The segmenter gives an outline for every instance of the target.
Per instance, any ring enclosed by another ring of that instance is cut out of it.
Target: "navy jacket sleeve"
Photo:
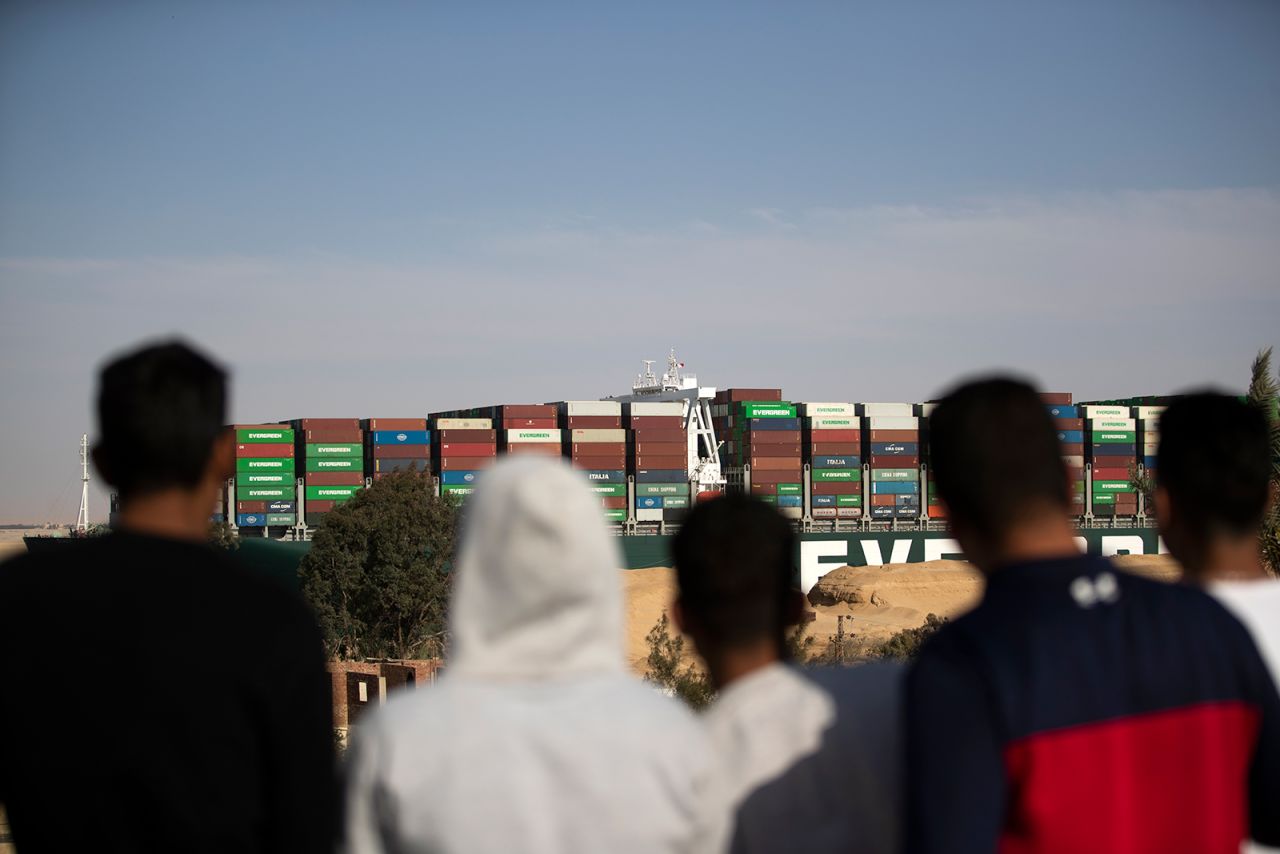
[[[1259,670],[1263,676],[1259,737],[1250,771],[1249,783],[1250,831],[1255,840],[1268,846],[1280,846],[1280,695],[1275,684],[1266,676],[1266,669],[1259,660]]]
[[[972,662],[942,632],[923,651],[908,675],[906,702],[906,851],[912,854],[982,852],[988,854],[997,849],[1005,811],[1007,786],[996,716],[987,687]]]

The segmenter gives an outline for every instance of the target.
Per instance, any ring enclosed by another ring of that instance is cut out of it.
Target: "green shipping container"
[[[777,495],[763,494],[754,496],[760,500],[768,504],[775,505],[777,504]]]
[[[1092,496],[1093,500],[1093,504],[1098,505],[1104,504],[1107,505],[1115,504],[1115,493],[1096,493]]]
[[[292,485],[294,481],[294,476],[292,472],[238,472],[236,478],[236,486],[265,485]]]
[[[305,490],[305,495],[308,500],[329,500],[344,501],[351,497],[363,487],[355,485],[340,485],[326,486],[306,485]]]
[[[886,481],[915,481],[919,479],[919,471],[915,469],[871,469],[872,480],[877,482]]]
[[[1114,480],[1098,480],[1093,482],[1093,490],[1095,493],[1100,492],[1130,492],[1135,491],[1133,487],[1128,481]]]
[[[735,412],[742,419],[765,418],[796,418],[796,410],[794,405],[788,403],[772,402],[742,402],[737,405]]]
[[[624,509],[604,509],[604,513],[606,521],[613,522],[625,522],[627,517],[627,511]]]
[[[588,486],[589,490],[593,493],[601,497],[626,497],[627,493],[627,489],[626,484],[594,483]]]
[[[362,445],[358,444],[326,443],[309,443],[305,445],[306,455],[309,458],[317,456],[332,457],[361,457],[363,453]]]
[[[330,458],[325,457],[315,458],[308,458],[305,463],[305,471],[309,472],[330,471],[363,471],[363,459],[359,457],[351,458],[334,457]]]
[[[636,483],[636,497],[671,496],[682,496],[687,498],[689,494],[689,483]],[[623,489],[620,495],[626,495],[625,486],[621,485]]]
[[[470,496],[475,490],[475,486],[459,484],[442,484],[441,489],[442,495],[453,495],[461,497]]]
[[[295,436],[293,429],[283,427],[279,429],[262,428],[236,429],[236,440],[238,444],[252,444],[256,443],[271,444],[290,444],[294,442]]]
[[[274,500],[292,500],[296,497],[293,485],[285,486],[238,486],[236,490],[236,497],[238,501]]]
[[[862,495],[836,495],[836,505],[839,507],[862,507]]]
[[[1136,432],[1096,431],[1090,434],[1092,442],[1096,444],[1136,444]]]
[[[685,509],[689,507],[689,498],[685,496],[663,496],[663,509]]]
[[[860,470],[854,469],[812,469],[811,474],[812,482],[861,482],[861,474]]]
[[[293,526],[296,522],[296,518],[295,514],[289,513],[277,513],[275,514],[267,514],[266,524],[269,526]]]
[[[291,473],[295,472],[295,462],[293,458],[237,458],[237,472],[266,471],[281,471]]]
[[[803,490],[802,484],[796,483],[781,483],[777,485],[776,495],[801,495]]]

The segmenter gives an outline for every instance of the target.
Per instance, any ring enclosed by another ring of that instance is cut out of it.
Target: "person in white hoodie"
[[[561,463],[535,458],[506,459],[489,470],[467,506],[450,613],[452,653],[444,676],[434,686],[400,694],[355,729],[348,760],[345,840],[349,852],[524,852],[552,854],[703,851],[717,835],[715,813],[707,804],[712,763],[705,735],[690,712],[626,672],[618,549],[584,477]]]
[[[795,536],[789,523],[771,507],[755,498],[731,494],[699,505],[684,522],[672,545],[680,591],[673,607],[677,625],[692,638],[720,695],[703,714],[720,770],[718,797],[733,821],[719,847],[734,852],[892,852],[898,849],[901,819],[900,666],[879,663],[850,668],[799,669],[789,662],[785,632],[801,618],[805,600],[794,584]]]

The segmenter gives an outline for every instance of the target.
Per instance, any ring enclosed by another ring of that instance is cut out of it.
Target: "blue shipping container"
[[[897,482],[878,481],[871,484],[872,490],[872,494],[908,495],[915,494],[919,494],[920,486],[919,481]]]
[[[220,523],[224,521],[224,514],[219,513],[211,514],[210,521],[213,523]]]
[[[588,481],[595,483],[625,483],[626,479],[626,472],[622,470],[584,470],[583,473]]]
[[[1059,431],[1057,435],[1060,442],[1067,444],[1080,444],[1084,442],[1084,431]]]
[[[871,443],[871,454],[877,456],[916,455],[918,452],[919,443],[891,442],[886,443]]]
[[[265,525],[266,519],[266,514],[256,514],[249,513],[245,514],[237,514],[236,519],[237,526],[242,527],[261,527]]]
[[[832,507],[837,506],[837,496],[833,495],[811,495],[811,502],[813,507]]]
[[[919,517],[919,506],[903,506],[893,508],[898,519],[899,518],[904,518],[909,519]]]
[[[776,507],[802,507],[802,496],[798,495],[777,495]]]
[[[874,519],[890,518],[894,518],[897,508],[888,506],[871,506],[869,516]]]
[[[764,419],[747,419],[745,423],[747,431],[800,431],[800,418],[766,418]]]
[[[900,494],[895,496],[895,505],[901,507],[906,507],[908,506],[919,507],[919,496],[915,494],[911,495]]]
[[[1142,458],[1144,467],[1148,469],[1152,469],[1156,468],[1157,456],[1146,456]]]
[[[375,431],[370,433],[372,445],[430,445],[430,430],[424,430],[420,431]]]
[[[689,481],[689,476],[686,470],[679,469],[675,470],[636,470],[635,477],[637,483],[684,483]]]
[[[475,483],[481,472],[477,470],[456,470],[440,472],[441,484],[456,485],[466,485]]]
[[[856,456],[826,456],[821,455],[812,457],[811,464],[812,468],[840,468],[851,469],[860,468],[861,464],[861,459]]]
[[[1055,405],[1049,405],[1047,408],[1052,418],[1073,419],[1080,418],[1077,406]]]
[[[643,496],[636,498],[636,506],[640,509],[661,509],[663,506],[663,498],[655,496]]]
[[[1119,456],[1123,456],[1132,458],[1136,456],[1135,445],[1127,443],[1118,444],[1101,443],[1091,445],[1092,452],[1094,456],[1105,456],[1110,457]]]

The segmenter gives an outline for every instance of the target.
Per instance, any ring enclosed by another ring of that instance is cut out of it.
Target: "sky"
[[[149,339],[182,335],[232,369],[234,421],[253,422],[305,417],[405,417],[467,406],[625,394],[642,363],[675,349],[704,385],[781,387],[788,400],[924,401],[965,375],[1012,370],[1081,399],[1164,393],[1206,385],[1243,389],[1252,355],[1280,338],[1280,5],[1273,2],[1104,2],[484,3],[7,2],[0,15],[0,521],[75,520],[80,433],[93,434],[94,375],[104,359]],[[106,516],[104,485],[95,481],[91,513]]]

